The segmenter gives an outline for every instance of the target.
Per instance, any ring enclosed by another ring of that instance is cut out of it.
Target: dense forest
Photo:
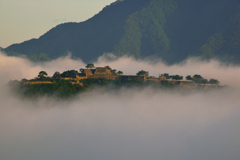
[[[133,56],[137,58],[154,57],[162,57],[166,62],[175,63],[183,60],[190,56],[200,56],[205,59],[216,58],[226,61],[239,63],[240,56],[239,52],[240,48],[240,1],[238,0],[150,0],[125,0],[123,1],[117,1],[106,7],[100,12],[85,22],[76,23],[74,22],[61,24],[53,28],[39,38],[26,41],[19,44],[14,44],[4,49],[9,55],[27,55],[31,60],[39,61],[53,59],[71,52],[73,57],[78,57],[87,63],[95,60],[104,53],[113,53],[118,56],[126,55]]]

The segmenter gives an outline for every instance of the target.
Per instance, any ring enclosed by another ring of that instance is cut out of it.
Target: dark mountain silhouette
[[[56,58],[71,52],[73,57],[78,57],[87,62],[94,60],[104,53],[110,52],[119,56],[127,54],[139,58],[144,58],[149,56],[160,57],[170,63],[178,62],[188,57],[197,55],[206,58],[216,57],[227,60],[238,62],[240,59],[240,0],[145,0],[118,0],[105,8],[100,12],[85,22],[75,23],[67,23],[61,24],[53,28],[38,39],[34,39],[18,44],[14,44],[4,49],[9,54],[23,54],[32,57],[39,55],[43,57],[46,55],[51,58]]]

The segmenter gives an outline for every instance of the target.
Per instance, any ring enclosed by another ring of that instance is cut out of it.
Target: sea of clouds
[[[113,93],[108,93],[97,90],[82,93],[74,99],[62,101],[49,97],[43,97],[36,100],[22,100],[14,96],[6,85],[10,80],[26,78],[30,79],[36,77],[40,71],[44,70],[51,76],[57,71],[61,72],[74,69],[78,70],[86,65],[80,59],[72,60],[69,56],[43,63],[33,63],[23,58],[7,57],[4,53],[0,53],[0,151],[0,160],[74,160],[78,159],[87,160],[227,160],[239,160],[240,136],[240,67],[232,65],[223,64],[215,60],[207,61],[201,61],[195,58],[191,58],[179,64],[167,65],[160,60],[150,61],[136,60],[130,57],[115,58],[111,55],[104,55],[94,62],[95,66],[109,66],[114,69],[120,70],[127,75],[135,74],[142,69],[148,71],[150,75],[157,76],[163,73],[178,74],[183,76],[199,74],[208,79],[213,78],[218,79],[222,85],[228,85],[224,89],[201,92],[186,93],[163,90],[155,90],[148,88],[143,90],[123,89]]]

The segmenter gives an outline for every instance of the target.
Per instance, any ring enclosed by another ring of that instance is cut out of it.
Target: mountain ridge
[[[191,1],[187,0],[126,0],[122,1],[117,1],[103,8],[103,10],[86,21],[78,23],[74,22],[64,23],[56,26],[48,31],[37,39],[29,40],[19,44],[14,44],[4,49],[8,54],[18,53],[28,55],[26,56],[45,54],[51,58],[57,58],[71,52],[73,57],[77,57],[86,62],[94,61],[100,56],[105,53],[113,53],[119,56],[126,55],[133,56],[137,58],[144,58],[150,56],[160,57],[170,63],[175,63],[181,61],[190,56],[201,56],[207,59],[215,57],[219,58],[230,57],[237,57],[239,62],[240,56],[238,51],[240,44],[240,17],[239,19],[240,3],[238,0],[205,0],[199,1],[195,0]],[[219,35],[223,35],[224,42],[219,42]],[[231,44],[232,38],[235,38],[235,49]],[[235,58],[225,58],[230,60],[236,60]]]

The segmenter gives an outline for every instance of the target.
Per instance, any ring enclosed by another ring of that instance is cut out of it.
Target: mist
[[[182,63],[169,66],[160,60],[153,62],[136,60],[130,57],[117,58],[110,55],[111,59],[105,55],[94,62],[95,66],[104,66],[108,65],[112,68],[123,71],[124,74],[135,74],[141,69],[149,71],[150,75],[157,76],[162,73],[185,75],[201,74],[205,78],[214,78],[219,80],[221,84],[230,86],[223,89],[204,92],[197,91],[186,93],[148,88],[141,90],[123,88],[117,92],[112,93],[102,92],[101,89],[82,93],[78,95],[75,99],[60,101],[50,97],[44,97],[34,100],[22,100],[14,96],[6,85],[10,80],[36,77],[41,70],[45,70],[50,76],[56,71],[62,72],[73,69],[78,70],[86,65],[80,59],[72,60],[69,55],[50,62],[40,63],[33,63],[23,58],[9,57],[0,53],[0,71],[1,77],[0,84],[1,88],[0,93],[0,160],[73,160],[77,159],[92,160],[96,159],[101,160],[157,160],[161,159],[166,160],[238,160],[240,156],[239,150],[240,146],[240,104],[239,93],[240,67],[222,64],[215,60],[206,62],[195,59],[189,59]]]

